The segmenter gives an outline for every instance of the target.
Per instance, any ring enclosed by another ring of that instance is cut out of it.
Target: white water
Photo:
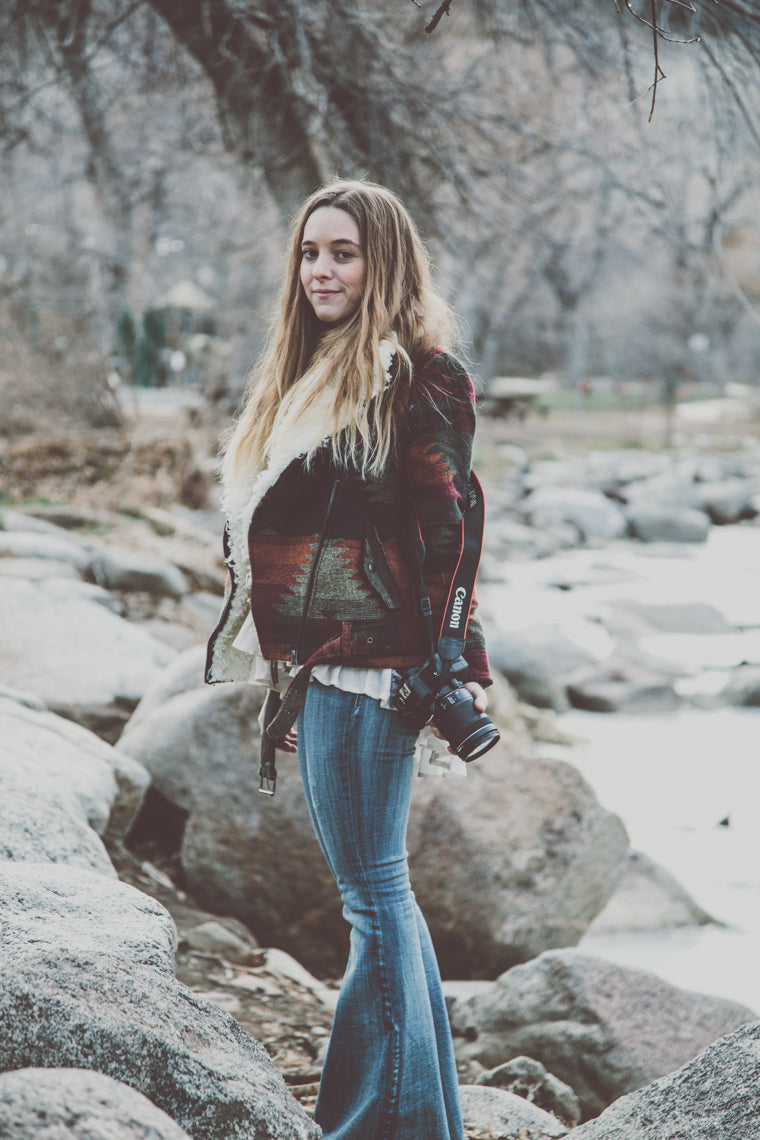
[[[636,715],[571,712],[559,718],[560,728],[578,740],[570,749],[543,746],[541,750],[570,760],[583,773],[604,805],[622,816],[633,846],[671,871],[702,907],[723,924],[643,934],[585,937],[580,948],[625,965],[652,970],[676,985],[738,1000],[760,1012],[760,709],[684,708],[669,714]],[[657,635],[640,639],[639,648],[688,675],[678,691],[717,692],[738,663],[760,661],[760,526],[714,527],[705,546],[657,548],[618,542],[600,550],[577,550],[537,562],[507,563],[504,584],[489,583],[480,591],[484,610],[507,630],[552,621],[601,660],[611,651],[612,641],[603,624],[609,605],[620,599],[661,604],[703,601],[715,606],[733,628],[729,633]]]
[[[577,766],[595,790],[602,804],[622,816],[633,846],[672,872],[702,907],[726,926],[693,927],[674,931],[585,937],[580,948],[625,965],[653,971],[677,985],[738,1000],[760,1013],[760,754],[760,710],[682,710],[667,715],[631,716],[571,712],[558,720],[564,730],[580,740],[571,750],[554,750]]]

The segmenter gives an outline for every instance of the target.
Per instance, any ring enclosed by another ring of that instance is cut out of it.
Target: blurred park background
[[[756,0],[655,0],[638,8],[611,0],[453,0],[449,5],[425,0],[7,0],[0,15],[0,416],[2,493],[18,499],[36,490],[27,473],[30,451],[42,476],[45,434],[81,433],[71,452],[79,483],[100,481],[122,454],[117,437],[134,409],[133,392],[173,387],[188,393],[194,420],[218,427],[234,411],[247,372],[265,335],[290,215],[304,195],[331,176],[368,176],[398,191],[412,210],[438,264],[440,282],[461,316],[475,374],[500,397],[492,410],[520,415],[544,443],[565,424],[569,439],[653,446],[672,442],[671,409],[680,400],[744,396],[750,422],[760,374],[760,13]],[[81,430],[96,428],[112,459],[82,459]],[[191,506],[204,505],[198,479],[182,491]],[[665,417],[647,418],[647,409],[665,407]],[[18,442],[33,434],[39,447]]]

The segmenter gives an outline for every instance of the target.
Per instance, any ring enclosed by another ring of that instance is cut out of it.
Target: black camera
[[[463,656],[452,662],[445,662],[435,653],[423,665],[403,673],[394,704],[410,727],[419,729],[432,722],[461,759],[468,762],[478,758],[495,745],[500,738],[500,733],[489,717],[474,708],[474,697],[459,678],[467,672],[468,666]]]

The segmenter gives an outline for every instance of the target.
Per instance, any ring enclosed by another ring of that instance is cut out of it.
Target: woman
[[[268,733],[285,751],[298,752],[306,797],[318,840],[341,893],[351,932],[350,950],[314,1115],[328,1140],[463,1140],[452,1044],[433,947],[409,885],[405,841],[417,733],[392,704],[401,671],[424,662],[430,650],[406,550],[415,507],[425,547],[424,576],[439,623],[459,554],[464,498],[469,479],[474,417],[473,386],[460,364],[442,350],[452,339],[453,315],[432,289],[425,251],[405,208],[390,191],[365,182],[336,182],[310,197],[295,220],[279,316],[268,351],[256,373],[224,458],[225,551],[230,573],[224,611],[209,644],[207,681],[255,680],[286,693]],[[476,709],[483,710],[490,681],[480,627],[470,620],[465,655]]]

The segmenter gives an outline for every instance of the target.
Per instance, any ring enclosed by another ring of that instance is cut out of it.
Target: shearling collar
[[[329,439],[332,431],[332,407],[335,385],[328,385],[303,414],[294,417],[286,406],[282,417],[278,411],[269,443],[265,465],[250,469],[241,476],[226,483],[223,490],[222,507],[226,517],[230,552],[228,563],[234,567],[246,597],[250,592],[250,567],[248,549],[248,534],[254,513],[264,497],[294,460],[304,456]],[[379,343],[379,357],[383,373],[378,368],[376,376],[376,395],[390,383],[397,342],[393,333]],[[321,381],[321,374],[315,368],[306,373],[299,382],[299,387],[315,385]]]

